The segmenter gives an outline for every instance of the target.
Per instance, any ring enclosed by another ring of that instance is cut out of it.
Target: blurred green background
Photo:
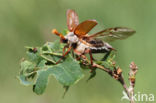
[[[21,58],[26,56],[24,46],[41,46],[47,41],[53,41],[56,39],[60,39],[56,36],[51,34],[51,29],[56,28],[60,31],[67,28],[66,23],[66,10],[70,8],[71,9],[75,9],[79,16],[80,22],[89,19],[96,19],[99,24],[90,32],[94,32],[105,28],[119,26],[123,26],[132,28],[138,32],[131,37],[126,40],[118,41],[111,43],[118,51],[116,60],[117,59],[118,63],[124,71],[124,77],[128,78],[129,65],[131,61],[135,61],[139,68],[135,90],[136,93],[140,92],[141,93],[154,94],[156,97],[156,69],[155,67],[156,57],[156,0],[82,0],[84,1],[78,0],[0,0],[0,103],[121,103],[121,102],[125,103],[128,101],[121,101],[122,93],[123,89],[119,83],[110,77],[104,72],[97,70],[97,76],[89,82],[85,83],[90,73],[85,72],[86,76],[77,84],[71,87],[64,99],[62,99],[63,89],[61,85],[52,77],[50,79],[49,84],[46,91],[43,95],[39,96],[32,92],[32,87],[25,87],[20,85],[16,77],[20,69],[19,64]]]

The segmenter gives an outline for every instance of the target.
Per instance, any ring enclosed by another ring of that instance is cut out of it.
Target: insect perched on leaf
[[[89,53],[90,55],[91,66],[93,64],[93,60],[92,53],[106,53],[105,57],[103,58],[107,58],[111,51],[114,50],[111,45],[106,42],[111,41],[113,41],[119,39],[124,39],[130,36],[135,33],[135,31],[131,29],[124,27],[118,27],[105,29],[101,31],[91,35],[88,35],[88,32],[94,28],[97,24],[97,21],[95,20],[87,20],[79,24],[79,21],[78,16],[74,10],[69,9],[66,14],[67,16],[67,25],[69,32],[64,36],[55,29],[52,30],[52,33],[58,35],[60,38],[62,43],[67,43],[63,50],[63,57],[65,57],[73,48],[74,53],[78,56],[83,57],[81,58],[86,58],[85,54]],[[68,48],[66,52],[65,51],[66,48]],[[59,63],[61,59],[57,62],[58,63]],[[97,39],[100,38],[104,40]]]

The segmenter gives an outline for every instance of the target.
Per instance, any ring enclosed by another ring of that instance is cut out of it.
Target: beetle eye
[[[67,43],[68,41],[68,39],[61,39],[62,44],[63,43]]]

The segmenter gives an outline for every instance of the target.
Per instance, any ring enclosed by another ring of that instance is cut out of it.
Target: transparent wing
[[[93,27],[97,25],[97,21],[95,20],[87,20],[81,23],[75,28],[74,33],[75,34],[80,37],[86,35]]]
[[[79,23],[79,21],[78,16],[74,10],[68,9],[70,10],[67,10],[66,14],[67,18],[67,22],[68,30],[72,32],[73,30],[74,32],[74,30],[77,26]]]
[[[125,39],[134,34],[135,32],[135,31],[129,28],[123,27],[116,27],[114,28],[109,28],[102,31],[101,31],[89,36],[89,38],[93,38],[93,37],[102,39],[103,40],[107,42],[111,42],[112,41],[120,39],[119,40]]]

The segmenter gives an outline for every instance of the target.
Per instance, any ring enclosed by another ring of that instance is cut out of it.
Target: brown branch
[[[130,97],[127,85],[126,84],[122,74],[122,70],[119,68],[115,68],[114,71],[110,70],[109,68],[105,68],[104,66],[99,65],[95,63],[94,64],[93,66],[98,68],[99,69],[104,71],[108,73],[111,77],[120,82],[121,85],[123,86],[124,90],[128,96],[130,99]]]
[[[130,84],[129,89],[129,93],[131,102],[129,103],[134,103],[134,97],[133,99],[134,93],[135,82],[136,78],[135,77],[138,70],[138,68],[134,62],[131,62],[130,67],[129,78]]]
[[[116,67],[115,64],[115,62],[113,62],[114,68],[114,70],[108,69],[110,68],[105,68],[104,66],[94,63],[93,62],[93,67],[97,68],[104,71],[109,74],[109,75],[120,83],[124,89],[124,90],[129,98],[130,102],[131,103],[135,103],[133,96],[134,96],[134,92],[135,80],[135,76],[138,69],[134,62],[133,61],[130,65],[130,69],[129,76],[130,86],[128,87],[125,82],[124,78],[122,74],[122,69],[120,67]],[[89,64],[89,60],[85,58],[83,58],[83,61],[88,63],[84,63],[85,65]]]

